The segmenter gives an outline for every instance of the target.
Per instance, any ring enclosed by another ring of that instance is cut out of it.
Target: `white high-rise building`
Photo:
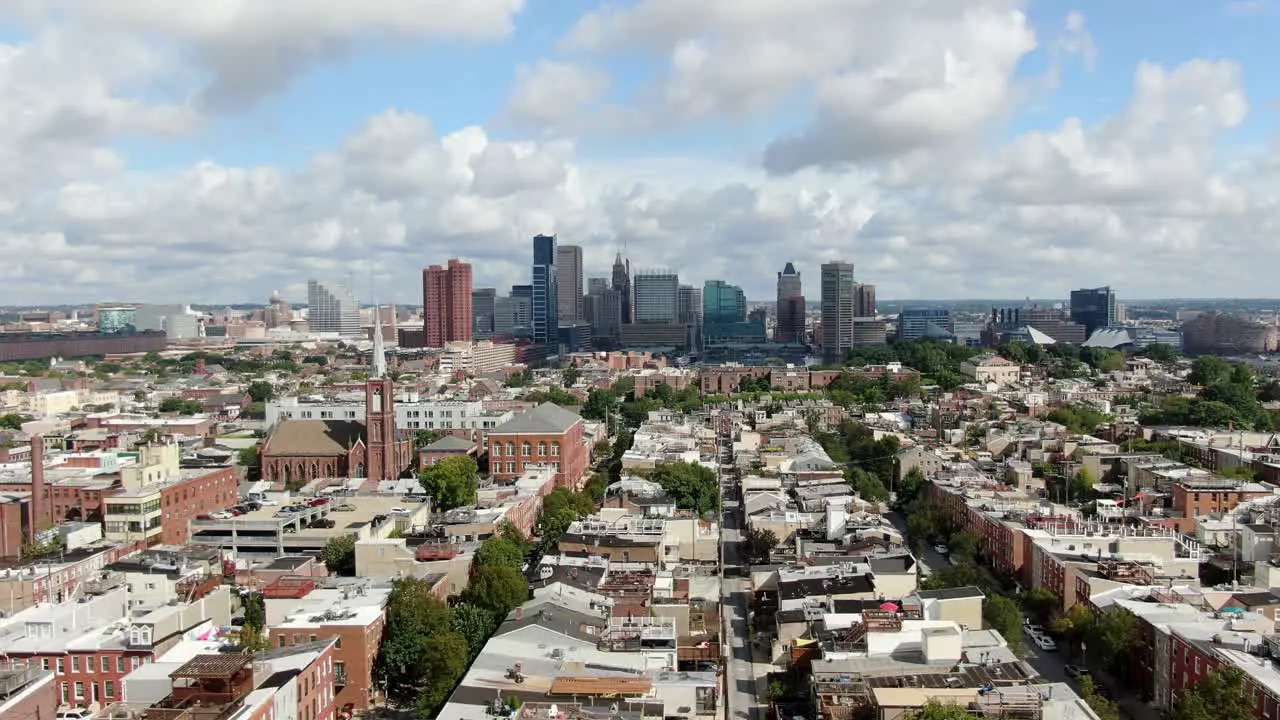
[[[310,279],[308,283],[308,314],[310,331],[314,333],[334,333],[344,336],[361,336],[361,324],[360,307],[355,297],[343,286],[335,282]]]
[[[663,270],[653,270],[639,272],[632,279],[634,300],[633,313],[633,322],[637,324],[648,323],[677,323],[679,299],[679,280],[676,272]]]

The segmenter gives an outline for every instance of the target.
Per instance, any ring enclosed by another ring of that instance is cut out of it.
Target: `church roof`
[[[279,421],[263,449],[265,454],[280,455],[328,457],[346,455],[350,447],[363,438],[365,430],[363,423],[343,420],[290,420]]]
[[[533,409],[521,414],[491,430],[489,434],[540,433],[563,433],[581,420],[580,416],[553,403],[547,402]]]
[[[430,452],[465,452],[475,448],[475,443],[465,439],[450,435],[445,435],[424,447],[423,450]]]

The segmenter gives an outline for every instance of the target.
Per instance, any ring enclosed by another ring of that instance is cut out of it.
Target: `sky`
[[[587,276],[605,276],[619,249],[640,269],[675,269],[687,285],[717,278],[741,285],[754,300],[773,296],[777,271],[792,260],[816,299],[819,264],[843,259],[884,298],[1064,298],[1071,288],[1112,285],[1121,298],[1275,297],[1272,268],[1280,266],[1279,1],[1167,0],[666,0],[360,0],[204,0],[174,12],[171,0],[4,0],[0,16],[0,306],[104,302],[262,303],[274,289],[302,303],[308,277],[346,283],[362,301],[421,304],[421,268],[456,257],[472,262],[477,288],[529,282],[533,235],[545,232],[583,248]]]

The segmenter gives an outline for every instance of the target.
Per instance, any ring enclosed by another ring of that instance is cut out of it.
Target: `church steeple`
[[[387,369],[381,320],[381,306],[375,305],[375,319],[373,335],[373,356],[372,360],[373,370],[372,377],[376,379],[384,379],[387,375]]]

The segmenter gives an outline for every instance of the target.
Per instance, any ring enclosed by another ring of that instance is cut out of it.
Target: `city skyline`
[[[1203,3],[1169,14],[1148,0],[1129,3],[987,0],[964,3],[671,4],[668,0],[635,0],[619,5],[521,0],[476,0],[463,11],[404,11],[403,0],[372,0],[310,15],[299,7],[215,2],[189,17],[155,15],[144,0],[92,3],[34,0],[0,8],[0,90],[13,99],[0,134],[0,244],[7,252],[4,302],[40,305],[118,300],[201,304],[265,300],[273,289],[298,300],[311,277],[368,279],[382,302],[413,303],[422,266],[454,256],[474,265],[477,287],[528,282],[528,238],[543,233],[583,249],[584,276],[607,276],[613,255],[623,247],[635,268],[676,268],[687,283],[719,278],[743,286],[748,298],[771,298],[776,270],[790,260],[810,279],[825,261],[853,261],[886,298],[1014,298],[1040,294],[1046,277],[1066,291],[1111,282],[1133,298],[1269,295],[1269,279],[1244,265],[1271,266],[1280,252],[1268,229],[1280,222],[1273,196],[1278,147],[1269,75],[1278,15],[1273,3]]]

